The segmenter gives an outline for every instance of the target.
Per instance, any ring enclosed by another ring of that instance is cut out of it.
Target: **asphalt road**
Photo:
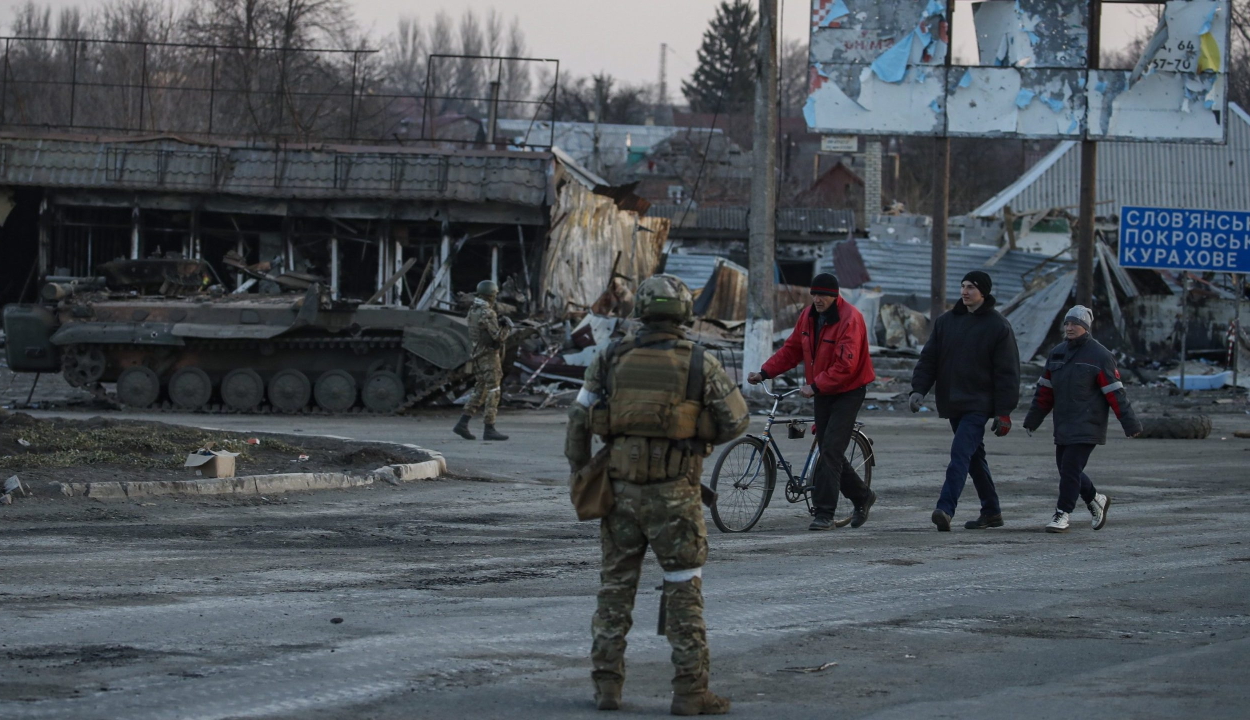
[[[414,443],[444,452],[456,477],[411,485],[238,501],[214,499],[105,504],[82,499],[33,499],[0,509],[0,718],[228,719],[566,718],[592,715],[587,655],[597,573],[597,527],[573,520],[563,485],[562,412],[502,414],[507,443],[469,443],[449,435],[454,413],[400,419],[159,416],[160,421]],[[1250,443],[1231,434],[1250,427],[1245,414],[1215,416],[1216,432],[1205,441],[1113,440],[1094,454],[1089,474],[1114,499],[1107,528],[1093,533],[1081,507],[1068,535],[1041,533],[1054,505],[1053,447],[1046,436],[987,439],[1008,525],[1000,530],[935,532],[929,521],[949,443],[949,428],[932,416],[866,415],[879,457],[873,485],[881,498],[862,529],[807,533],[805,510],[776,497],[757,529],[741,535],[712,534],[705,589],[715,688],[733,698],[737,717],[806,718],[1020,717],[1245,718],[1250,712]],[[669,669],[667,644],[654,633],[660,572],[649,562],[639,593],[622,718],[667,714]],[[956,523],[976,515],[975,493],[969,483]]]

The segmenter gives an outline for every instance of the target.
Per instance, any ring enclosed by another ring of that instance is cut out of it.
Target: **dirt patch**
[[[385,444],[363,443],[325,438],[214,431],[148,422],[117,420],[100,417],[85,419],[39,419],[22,413],[0,414],[0,473],[16,473],[29,485],[45,481],[80,482],[194,479],[194,472],[182,466],[188,453],[207,446],[236,453],[236,475],[247,475],[295,472],[364,472],[384,465],[421,462],[430,459],[430,455],[412,448]],[[259,444],[248,443],[249,439],[259,440]]]

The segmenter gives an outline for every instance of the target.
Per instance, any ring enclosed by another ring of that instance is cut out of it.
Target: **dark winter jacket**
[[[996,302],[992,295],[987,295],[982,305],[972,314],[962,302],[957,302],[953,309],[938,317],[913,373],[912,390],[923,395],[936,385],[935,395],[940,418],[957,418],[969,413],[980,413],[990,417],[1008,416],[1019,403],[1020,366],[1017,346],[1011,324],[994,309]]]
[[[1078,339],[1061,343],[1051,351],[1042,376],[1038,382],[1032,405],[1024,421],[1024,428],[1034,431],[1052,409],[1055,443],[1059,445],[1080,444],[1105,444],[1108,424],[1108,408],[1115,412],[1127,436],[1132,436],[1140,432],[1141,426],[1127,399],[1113,355],[1102,345],[1087,334]]]

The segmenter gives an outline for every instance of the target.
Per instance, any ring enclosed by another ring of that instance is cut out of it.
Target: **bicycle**
[[[792,504],[805,501],[810,515],[816,513],[810,497],[814,488],[815,469],[820,461],[819,438],[815,436],[801,473],[796,477],[771,432],[777,421],[777,409],[781,400],[795,393],[798,389],[785,393],[768,393],[774,400],[762,433],[758,435],[746,435],[729,444],[721,453],[713,469],[710,486],[717,494],[711,506],[712,519],[722,532],[746,532],[758,522],[774,493],[778,466],[786,472],[785,497]],[[875,460],[872,441],[862,430],[864,423],[856,421],[845,457],[869,487]],[[779,420],[786,423],[789,439],[801,439],[814,418],[799,417]],[[852,520],[853,507],[840,517],[835,517],[835,527],[843,527]]]

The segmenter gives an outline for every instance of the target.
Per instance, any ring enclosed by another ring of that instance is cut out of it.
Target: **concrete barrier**
[[[303,491],[343,489],[373,485],[377,481],[396,483],[435,479],[447,471],[446,459],[440,454],[427,451],[434,459],[418,463],[385,466],[365,475],[353,475],[342,473],[290,473],[222,478],[205,478],[182,480],[119,482],[65,483],[59,482],[50,483],[54,490],[68,496],[86,497],[101,500],[120,500],[172,495],[193,496],[264,495]]]

